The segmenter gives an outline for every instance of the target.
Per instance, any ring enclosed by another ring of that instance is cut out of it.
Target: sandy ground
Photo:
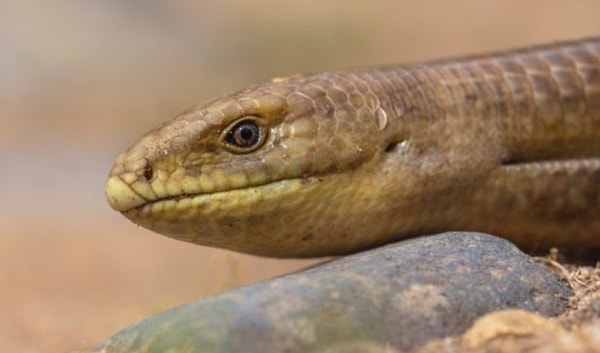
[[[416,60],[484,51],[600,34],[600,3],[594,0],[573,2],[538,0],[423,2],[389,0],[333,2],[314,0],[291,2],[268,0],[246,1],[196,2],[187,0],[97,1],[58,0],[51,2],[40,1],[0,2],[0,352],[31,353],[67,352],[97,342],[126,325],[157,311],[306,266],[308,262],[268,260],[198,247],[157,236],[131,224],[106,206],[102,188],[113,158],[148,128],[204,98],[275,76],[353,66]]]
[[[234,287],[271,277],[303,266],[306,262],[259,259],[227,252],[197,247],[153,235],[116,219],[102,224],[91,218],[76,220],[67,226],[55,227],[48,235],[48,228],[41,224],[30,227],[36,234],[25,235],[17,228],[0,230],[3,235],[0,239],[0,286],[2,290],[0,300],[0,352],[66,352],[98,342],[117,330],[146,316],[179,304],[218,293]]]

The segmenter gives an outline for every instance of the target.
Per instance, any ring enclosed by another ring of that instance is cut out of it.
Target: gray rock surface
[[[175,352],[180,353],[203,352],[299,352],[325,351],[355,341],[368,342],[400,350],[414,349],[434,338],[462,333],[479,317],[489,312],[509,308],[519,308],[551,316],[560,314],[566,307],[566,301],[572,292],[549,271],[537,264],[506,240],[479,233],[453,232],[409,240],[338,259],[300,272],[280,277],[175,308],[145,319],[115,334],[96,349],[101,352]]]

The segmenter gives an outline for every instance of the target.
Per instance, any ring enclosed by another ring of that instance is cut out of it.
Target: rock
[[[493,311],[511,308],[523,309],[547,316],[555,316],[564,311],[571,291],[556,278],[552,272],[537,264],[506,240],[478,233],[454,232],[408,240],[339,259],[300,272],[280,277],[175,308],[142,320],[108,339],[95,350],[104,353],[163,352],[191,353],[196,352],[337,352],[339,346],[350,346],[389,347],[389,351],[403,351],[420,347],[431,339],[463,333],[479,317]]]

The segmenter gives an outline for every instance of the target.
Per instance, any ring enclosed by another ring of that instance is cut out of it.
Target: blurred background
[[[114,158],[148,129],[198,101],[275,76],[348,67],[429,59],[600,34],[600,2],[594,0],[573,2],[500,0],[496,1],[456,0],[451,2],[386,0],[330,2],[319,0],[287,1],[263,0],[248,1],[136,0],[26,0],[0,2],[0,352],[66,352],[94,344],[121,328],[148,315],[176,305],[281,274],[314,263],[309,261],[262,259],[178,242],[136,227],[106,205],[103,193],[104,181]]]

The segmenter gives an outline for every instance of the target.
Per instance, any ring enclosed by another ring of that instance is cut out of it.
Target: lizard
[[[138,225],[176,239],[263,256],[278,257],[310,257],[342,255],[411,237],[452,230],[480,231],[504,237],[523,248],[547,248],[555,246],[578,248],[600,246],[600,36],[576,41],[566,41],[487,54],[403,64],[334,71],[278,78],[203,102],[155,128],[119,156],[111,170],[104,190],[110,206]]]

